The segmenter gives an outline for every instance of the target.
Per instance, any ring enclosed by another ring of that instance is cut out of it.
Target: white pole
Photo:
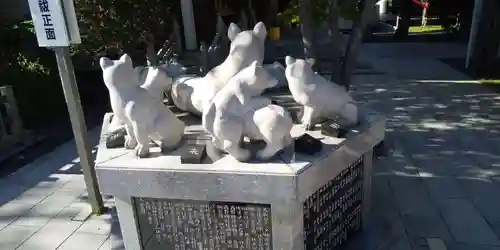
[[[92,208],[93,213],[100,214],[103,212],[103,202],[98,185],[93,161],[91,155],[91,148],[88,142],[87,129],[84,118],[75,76],[69,50],[69,47],[55,47],[54,49],[57,61],[57,64],[64,94],[66,101],[77,149],[80,158],[80,162],[88,194],[88,201]]]
[[[181,8],[183,24],[184,35],[186,47],[187,50],[196,50],[198,46],[197,45],[197,40],[195,27],[194,14],[192,0],[181,0]]]

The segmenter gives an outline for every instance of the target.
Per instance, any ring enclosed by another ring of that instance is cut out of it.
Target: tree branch
[[[369,21],[370,11],[373,7],[376,1],[377,0],[364,0],[361,14],[359,19],[355,21],[354,26],[348,41],[347,47],[345,51],[344,62],[342,65],[341,76],[341,80],[339,85],[344,86],[348,91],[349,89],[351,80],[355,70],[357,62],[363,40],[363,36],[365,32],[366,27]]]
[[[314,43],[313,30],[311,18],[312,11],[311,4],[312,0],[299,0],[299,17],[300,27],[302,35],[302,39],[304,48],[304,56],[308,59],[314,59],[314,65],[316,65],[316,54],[314,48]]]

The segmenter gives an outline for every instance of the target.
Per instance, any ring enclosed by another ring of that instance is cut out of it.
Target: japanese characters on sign
[[[44,47],[69,46],[69,37],[64,14],[61,2],[58,0],[29,0],[29,5],[36,33],[39,46]]]
[[[303,205],[304,217],[304,241],[306,250],[333,250],[340,249],[354,233],[360,230],[362,218],[363,172],[364,162],[362,157],[361,157],[325,185],[318,190],[307,199]]]
[[[246,250],[250,249],[261,250],[272,250],[272,240],[271,209],[269,204],[238,203],[228,202],[212,202],[185,200],[179,200],[144,198],[134,198],[135,207],[139,231],[144,250],[159,249],[186,250],[192,249],[209,250]]]

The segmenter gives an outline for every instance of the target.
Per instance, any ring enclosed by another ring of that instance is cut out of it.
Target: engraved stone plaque
[[[336,177],[331,180],[308,198],[303,205],[304,238],[305,250],[329,250],[338,249],[347,241],[350,236],[361,228],[361,214],[363,183],[363,157],[353,163]]]
[[[162,250],[166,249],[179,250],[216,250],[245,249],[272,250],[271,206],[267,204],[197,201],[189,200],[158,199],[148,198],[133,198],[134,207],[141,243],[143,250]]]

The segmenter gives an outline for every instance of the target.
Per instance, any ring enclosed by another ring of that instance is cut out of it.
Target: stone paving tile
[[[438,202],[438,204],[443,212],[442,215],[452,234],[456,242],[483,245],[500,245],[499,239],[488,224],[477,210],[472,203],[464,199],[443,199]]]
[[[409,245],[404,226],[395,204],[394,198],[386,176],[374,176],[372,184],[373,186],[372,223],[375,225],[373,229],[369,229],[375,232],[377,240],[376,242],[378,249],[409,249]]]
[[[66,183],[65,184],[65,185],[60,188],[65,189],[70,189],[86,187],[85,181],[83,175],[83,174],[81,175],[74,175],[71,179],[71,180]]]
[[[104,243],[99,250],[125,250],[125,248],[121,239],[113,239],[113,238],[111,235]]]
[[[475,245],[459,243],[450,243],[452,244],[447,244],[447,248],[450,250],[500,250],[500,247],[498,246],[491,246],[479,245]]]
[[[35,227],[15,226],[8,226],[10,227],[4,229],[0,231],[0,249],[5,250],[13,250],[15,249],[21,244],[34,234],[39,228]]]
[[[462,179],[458,181],[461,187],[468,196],[470,200],[474,203],[474,205],[495,232],[498,237],[500,237],[500,184],[491,181],[487,179]]]
[[[74,233],[77,228],[81,226],[82,222],[66,221],[60,221],[56,219],[49,222],[45,225],[31,237],[20,246],[17,250],[54,250],[58,247],[68,238]]]
[[[412,250],[412,249],[410,245],[407,240],[399,240],[393,243],[393,245],[387,250]]]
[[[56,249],[59,250],[97,250],[101,248],[106,240],[107,240],[108,236],[96,234],[76,232],[70,236],[61,246]],[[108,250],[110,249],[105,249]]]
[[[98,250],[111,250],[112,248],[112,246],[110,238],[108,237]]]
[[[4,229],[6,227],[13,222],[22,215],[24,214],[37,204],[35,204],[16,201],[13,201],[1,206],[0,209],[0,230]]]
[[[57,189],[49,185],[44,185],[47,183],[40,183],[29,189],[21,193],[15,198],[9,202],[16,202],[28,204],[35,205],[37,204],[57,190]]]
[[[78,197],[84,192],[83,188],[78,189],[66,190],[63,189],[56,191],[35,206],[26,213],[20,216],[17,220],[12,223],[11,225],[40,227],[45,224],[53,218],[57,216],[63,209],[69,205]]]
[[[447,239],[451,238],[449,231],[433,201],[428,192],[423,182],[420,178],[399,176],[389,176],[389,182],[394,193],[396,203],[407,233],[410,238],[421,237],[437,237]]]
[[[76,199],[69,205],[62,210],[57,216],[59,218],[63,219],[80,221],[84,221],[88,218],[91,213],[91,209],[88,203],[84,197],[86,196],[82,195]]]
[[[109,235],[111,231],[111,227],[112,215],[110,214],[106,214],[98,216],[93,216],[88,219],[84,223],[77,231],[79,233],[90,233],[104,235]]]

